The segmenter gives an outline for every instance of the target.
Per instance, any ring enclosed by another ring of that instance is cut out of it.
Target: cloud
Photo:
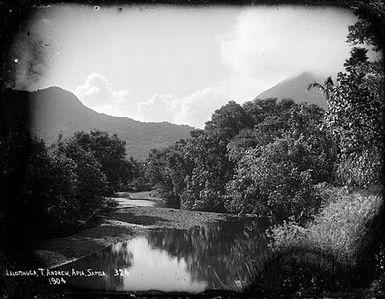
[[[147,100],[137,103],[136,107],[132,107],[128,98],[129,94],[129,90],[114,90],[112,83],[102,75],[95,73],[91,73],[87,78],[85,84],[77,87],[74,92],[85,105],[96,111],[110,115],[131,117],[138,120],[148,122],[160,122],[165,121],[177,124],[187,124],[196,127],[202,128],[205,122],[209,120],[213,112],[221,106],[231,100],[223,94],[220,87],[209,87],[192,93],[186,96],[178,97],[172,95],[158,94],[154,94]]]
[[[217,36],[217,47],[213,56],[219,55],[222,65],[220,65],[221,75],[206,81],[208,85],[201,84],[195,85],[179,76],[169,78],[167,74],[175,74],[166,67],[161,68],[164,78],[146,76],[146,71],[136,72],[134,77],[124,76],[134,88],[130,95],[128,90],[117,90],[108,79],[97,73],[90,74],[84,84],[77,87],[75,92],[84,104],[99,112],[119,116],[127,116],[141,121],[152,122],[166,121],[178,124],[186,124],[202,128],[214,111],[231,100],[241,103],[253,99],[260,93],[286,78],[307,71],[312,71],[323,76],[334,75],[343,68],[343,62],[349,55],[349,47],[346,43],[347,27],[355,22],[355,16],[349,11],[334,8],[279,7],[275,8],[259,6],[255,8],[243,8],[230,31]],[[196,77],[205,78],[193,69],[188,69]],[[111,48],[112,57],[119,57],[115,48]],[[149,55],[148,64],[153,72],[154,65]],[[121,66],[121,60],[117,59],[115,67]],[[158,82],[155,87],[146,82]],[[171,81],[172,89],[164,83]],[[188,94],[179,96],[183,91]],[[190,94],[184,90],[193,90]],[[141,63],[140,69],[145,69]],[[178,89],[179,85],[185,88]]]
[[[345,43],[348,25],[354,22],[354,17],[350,12],[336,9],[287,7],[274,9],[259,7],[242,10],[232,30],[219,36],[220,54],[222,61],[229,69],[228,76],[221,79],[210,87],[198,90],[189,95],[179,98],[172,95],[163,95],[155,94],[147,100],[137,105],[137,119],[144,121],[168,121],[179,124],[187,124],[202,128],[205,122],[210,119],[212,113],[230,100],[241,103],[251,100],[261,92],[271,87],[285,78],[307,71],[312,71],[323,76],[334,75],[343,68],[343,62],[349,54],[349,46]]]
[[[85,84],[77,87],[74,92],[79,98],[83,104],[89,107],[98,112],[100,112],[115,116],[123,116],[127,115],[123,109],[123,104],[128,101],[129,90],[114,90],[112,83],[107,79],[103,76],[97,73],[91,73],[87,78]]]
[[[175,103],[176,99],[173,95],[162,95],[154,94],[152,97],[145,101],[137,104],[137,118],[143,121],[154,122],[169,121],[173,121],[174,115],[177,111],[177,107],[175,107]]]
[[[138,103],[137,108],[137,119],[144,121],[167,121],[178,124],[187,124],[194,127],[203,128],[205,122],[209,120],[213,112],[221,106],[229,101],[221,92],[219,88],[209,87],[186,96],[178,98],[172,95],[161,95],[155,94],[146,101]]]
[[[180,124],[185,123],[193,126],[202,128],[205,122],[211,118],[212,113],[230,100],[225,97],[219,88],[205,88],[205,89],[197,91],[176,101],[180,105],[180,109],[174,117],[175,122]]]
[[[335,73],[342,69],[342,65],[349,53],[349,46],[345,43],[349,18],[346,18],[347,11],[322,8],[318,9],[287,7],[283,9],[275,9],[259,7],[255,9],[247,9],[241,13],[233,30],[219,37],[221,47],[220,51],[223,61],[230,69],[235,77],[255,78],[261,86],[271,84],[272,80],[276,82],[284,78],[305,71],[313,71],[326,74]],[[341,18],[344,13],[345,17]]]

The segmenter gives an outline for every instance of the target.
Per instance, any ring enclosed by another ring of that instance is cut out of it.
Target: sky
[[[350,47],[346,42],[348,27],[357,20],[350,10],[324,7],[284,6],[209,6],[205,7],[149,6],[125,6],[107,7],[76,5],[39,5],[16,37],[12,56],[15,66],[15,88],[29,90],[42,89],[51,86],[58,86],[74,93],[86,106],[108,115],[129,117],[140,121],[155,122],[165,121],[202,128],[213,112],[231,100],[241,103],[254,99],[258,94],[286,78],[308,71],[324,76],[334,75],[343,70],[343,62],[349,55]]]

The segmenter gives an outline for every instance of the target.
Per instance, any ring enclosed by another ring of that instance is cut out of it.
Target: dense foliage
[[[164,198],[188,209],[226,211],[241,213],[253,213],[272,216],[276,220],[281,221],[291,216],[297,221],[304,222],[319,209],[320,197],[315,185],[325,182],[347,186],[349,190],[356,188],[368,188],[372,185],[380,184],[382,177],[382,143],[384,100],[384,74],[381,66],[382,58],[379,53],[376,59],[368,60],[368,49],[379,52],[378,41],[370,32],[371,25],[367,21],[361,20],[349,28],[348,41],[353,45],[350,56],[344,63],[345,71],[339,73],[334,83],[330,76],[322,83],[311,83],[308,89],[316,88],[325,95],[328,105],[327,112],[315,105],[299,104],[290,99],[283,100],[279,102],[275,99],[257,99],[240,105],[232,101],[215,111],[203,130],[193,131],[190,137],[162,150],[152,151],[146,163],[146,174]]]
[[[330,77],[323,83],[312,82],[308,88],[316,88],[325,94],[328,104],[328,110],[324,118],[324,129],[331,133],[337,152],[336,165],[332,185],[319,184],[316,188],[323,199],[322,209],[309,223],[301,224],[292,218],[270,229],[271,244],[274,253],[272,258],[256,281],[253,287],[263,293],[280,295],[309,292],[313,295],[328,292],[343,291],[345,296],[347,290],[361,288],[353,297],[366,297],[369,289],[371,293],[383,296],[385,288],[384,256],[385,240],[384,228],[385,222],[385,208],[383,200],[383,177],[384,90],[383,54],[379,46],[385,37],[384,24],[385,1],[377,0],[361,6],[356,10],[358,21],[349,28],[348,41],[353,46],[349,58],[344,62],[345,70],[337,75],[335,82]]]
[[[180,141],[173,146],[161,151],[153,151],[147,161],[147,173],[165,199],[180,203],[182,208],[205,210],[224,210],[243,213],[247,212],[273,216],[281,220],[293,215],[298,219],[317,208],[319,202],[312,186],[317,183],[330,181],[332,174],[336,153],[330,134],[321,128],[324,111],[315,105],[297,104],[290,99],[279,102],[274,98],[264,100],[255,100],[241,105],[231,102],[216,111],[203,130],[194,131],[189,139]]]
[[[133,177],[133,168],[130,161],[125,159],[126,153],[125,142],[119,139],[116,134],[109,136],[108,133],[95,130],[89,133],[79,132],[75,132],[74,136],[68,141],[68,145],[65,150],[68,154],[76,159],[77,149],[81,149],[81,152],[86,152],[93,156],[100,165],[100,169],[105,175],[109,191],[114,192],[123,189]],[[78,155],[77,159],[82,159]]]
[[[349,57],[345,62],[345,71],[338,73],[335,83],[330,80],[324,85],[315,83],[309,86],[318,88],[327,95],[328,109],[325,119],[325,125],[333,135],[339,150],[338,168],[336,173],[337,183],[347,186],[349,189],[366,188],[374,184],[382,184],[382,166],[383,162],[382,155],[383,148],[384,116],[385,104],[383,58],[379,46],[379,38],[372,23],[362,17],[358,22],[349,27],[348,42],[353,46]],[[380,5],[379,3],[372,3],[373,7]],[[367,57],[370,49],[372,58]],[[357,12],[361,18],[360,11]]]
[[[99,214],[106,210],[109,206],[105,196],[128,184],[137,170],[134,160],[125,160],[125,144],[114,135],[110,137],[106,132],[92,131],[90,133],[78,132],[71,138],[65,140],[60,136],[55,144],[47,148],[43,141],[32,137],[27,137],[28,153],[24,171],[19,178],[17,193],[10,200],[9,204],[4,207],[1,219],[1,227],[3,231],[15,232],[29,236],[45,237],[69,233]]]

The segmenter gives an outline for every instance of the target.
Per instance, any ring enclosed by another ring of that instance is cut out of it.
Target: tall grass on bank
[[[266,264],[254,283],[250,286],[249,291],[264,297],[291,295],[298,293],[314,296],[366,287],[375,278],[376,264],[369,258],[370,254],[367,246],[373,237],[372,226],[380,210],[383,200],[380,192],[368,191],[357,191],[349,194],[344,188],[329,188],[325,186],[319,186],[319,190],[324,201],[318,214],[314,216],[313,220],[302,226],[292,220],[270,228],[268,232],[272,254],[270,259]]]
[[[361,243],[367,233],[371,223],[374,218],[378,213],[383,200],[379,192],[359,191],[350,194],[346,194],[342,189],[333,188],[333,190],[328,190],[325,203],[319,214],[315,216],[313,221],[303,228],[292,221],[283,223],[283,225],[273,227],[269,235],[273,239],[271,244],[273,251],[282,250],[291,247],[299,247],[303,248],[316,249],[333,254],[339,263],[347,263],[351,265],[355,265],[357,256]],[[336,192],[334,198],[331,196],[330,191]]]

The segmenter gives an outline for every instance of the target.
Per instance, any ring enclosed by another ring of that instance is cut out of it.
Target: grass
[[[337,188],[333,188],[334,197],[330,196],[330,189],[325,199],[324,205],[319,214],[315,216],[313,221],[304,227],[299,226],[294,222],[286,222],[282,225],[273,227],[269,235],[272,237],[272,250],[279,250],[286,249],[289,247],[304,247],[332,253],[338,262],[343,263],[355,264],[357,255],[363,239],[367,233],[373,219],[378,213],[383,201],[381,194],[376,191],[358,191],[348,194],[342,190]]]
[[[302,295],[315,296],[324,295],[333,292],[344,292],[349,291],[351,295],[361,293],[375,277],[368,274],[368,269],[373,273],[372,263],[365,259],[369,254],[366,246],[372,235],[372,224],[383,202],[380,190],[360,191],[349,193],[344,188],[327,188],[322,185],[321,192],[323,203],[319,213],[306,225],[302,227],[293,221],[288,221],[269,229],[268,233],[272,255],[269,261],[257,278],[256,282],[251,286],[250,291],[257,292],[260,296],[291,295],[301,293]]]

